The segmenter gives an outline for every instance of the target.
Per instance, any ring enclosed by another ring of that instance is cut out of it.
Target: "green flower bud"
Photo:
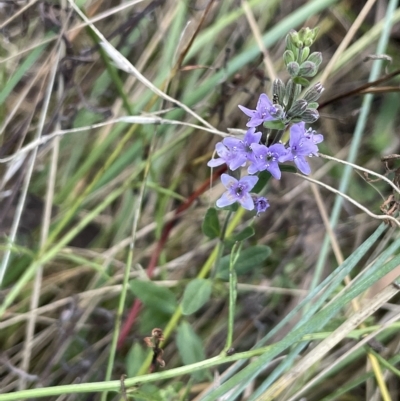
[[[319,27],[316,27],[312,29],[312,37],[314,43],[317,36],[320,29]]]
[[[293,99],[293,102],[297,100],[301,92],[302,86],[295,83],[294,83],[292,79],[289,79],[287,83],[285,92],[284,103],[287,104],[290,98]]]
[[[311,77],[315,76],[318,71],[318,68],[315,63],[314,63],[310,61],[305,61],[300,67],[299,76],[306,77]]]
[[[304,47],[301,52],[301,58],[300,63],[302,63],[307,60],[308,57],[310,53],[310,48],[308,47]]]
[[[308,103],[308,109],[316,109],[314,110],[318,109],[319,105],[317,102],[312,102]]]
[[[310,103],[311,102],[313,102],[319,99],[324,89],[322,85],[318,82],[318,83],[309,88],[305,93],[303,97],[303,99]]]
[[[306,110],[308,105],[306,101],[302,99],[298,99],[300,100],[295,101],[293,105],[288,112],[287,115],[290,118],[299,117],[303,115],[303,114]]]
[[[307,61],[309,61],[315,64],[317,68],[318,69],[322,62],[322,54],[319,52],[314,52],[309,56]]]
[[[285,85],[282,80],[278,78],[279,79],[275,79],[273,83],[273,93],[274,97],[276,94],[277,98],[278,104],[283,104],[283,100],[285,95]]]
[[[290,36],[291,43],[296,47],[301,49],[302,45],[299,34],[297,31],[293,30],[291,30],[288,35]]]
[[[292,50],[286,50],[283,55],[284,62],[286,66],[290,63],[295,61],[295,56]]]
[[[292,78],[293,77],[297,76],[299,73],[300,67],[298,63],[296,62],[291,62],[287,65],[287,69]]]
[[[310,46],[314,43],[316,36],[318,32],[318,28],[311,29],[307,27],[305,27],[301,29],[298,34],[299,36],[299,40],[303,42],[304,46],[310,47],[308,46]]]
[[[302,27],[298,33],[299,38],[301,41],[305,41],[310,35],[311,33],[311,29],[308,27]]]
[[[318,120],[319,116],[319,114],[317,110],[313,109],[308,109],[301,115],[302,121],[304,121],[306,123],[313,123]]]
[[[297,59],[298,53],[299,51],[294,42],[293,42],[291,37],[289,33],[286,37],[286,50],[291,51],[293,55],[293,60],[289,60],[291,61],[295,61]]]

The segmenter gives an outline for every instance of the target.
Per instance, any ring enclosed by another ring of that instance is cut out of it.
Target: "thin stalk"
[[[378,360],[381,365],[385,367],[394,374],[400,378],[400,370],[395,368],[392,364],[385,359],[378,353],[373,350],[374,349],[369,348],[368,351],[370,353]]]
[[[222,364],[236,361],[249,359],[264,354],[274,348],[279,346],[283,341],[260,348],[243,352],[228,356],[221,355],[202,361],[192,364],[168,370],[161,372],[144,375],[139,375],[133,378],[126,379],[124,382],[126,388],[132,387],[141,384],[177,377]],[[111,381],[66,385],[26,390],[7,394],[0,394],[0,401],[18,401],[29,398],[49,397],[64,394],[79,394],[91,392],[111,391],[118,392],[121,386],[121,380],[115,380]],[[327,333],[316,333],[315,338],[310,333],[306,337],[302,337],[298,342],[317,340],[327,337],[333,333],[328,332]],[[354,338],[354,332],[348,332],[347,337]],[[359,330],[354,331],[358,334]],[[322,334],[326,337],[320,337]],[[386,329],[391,329],[391,326]]]
[[[115,357],[117,346],[118,339],[120,331],[122,320],[123,312],[125,304],[129,280],[129,275],[131,270],[133,255],[133,246],[131,246],[128,254],[128,258],[125,269],[124,274],[122,288],[120,296],[116,319],[109,356],[105,378],[105,381],[109,381],[111,377],[114,364]],[[101,400],[106,401],[107,397],[107,390],[102,393]]]
[[[223,353],[227,353],[230,349],[232,345],[233,339],[234,322],[236,301],[237,297],[237,277],[235,269],[235,265],[238,259],[242,245],[242,243],[238,244],[236,243],[232,250],[231,255],[229,270],[229,304],[228,325],[228,329],[226,343]]]

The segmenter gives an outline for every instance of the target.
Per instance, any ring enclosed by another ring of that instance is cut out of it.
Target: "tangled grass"
[[[400,13],[397,2],[349,2],[341,0],[279,1],[70,0],[51,1],[0,1],[0,135],[1,206],[0,327],[0,401],[38,398],[56,400],[303,400],[399,400],[399,314],[396,279],[400,274],[400,241],[398,227],[399,160],[398,41]],[[315,47],[325,58],[317,78],[326,88],[320,101],[318,129],[326,137],[319,150],[327,156],[312,159],[311,182],[300,174],[284,173],[281,180],[271,182],[266,193],[272,207],[259,217],[239,209],[228,220],[224,211],[217,212],[224,230],[224,241],[209,234],[202,221],[223,190],[218,178],[222,170],[211,171],[206,165],[218,140],[229,134],[237,134],[247,123],[237,104],[253,107],[260,92],[271,93],[271,81],[283,72],[284,35],[303,26],[321,27]]]

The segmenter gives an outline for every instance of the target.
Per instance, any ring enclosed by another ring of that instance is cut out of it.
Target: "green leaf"
[[[130,282],[131,289],[134,295],[138,298],[147,306],[154,309],[164,313],[171,314],[174,312],[177,306],[177,302],[174,294],[167,288],[159,286],[150,281],[134,280]]]
[[[271,250],[268,246],[262,245],[256,245],[245,250],[241,252],[235,264],[235,270],[237,275],[244,274],[258,267],[267,259],[271,252]],[[217,278],[225,280],[229,279],[229,273],[230,255],[225,255],[227,256],[222,257],[218,266]]]
[[[252,192],[258,193],[262,191],[272,176],[271,175],[268,171],[265,170],[261,172],[258,174],[259,179],[257,183],[253,189]]]
[[[127,389],[127,394],[130,399],[132,396],[135,401],[161,401],[166,400],[161,396],[160,391],[160,389],[156,386],[152,384],[148,383],[146,383],[138,389]]]
[[[310,84],[310,82],[305,78],[297,76],[298,77],[293,78],[293,82],[297,84],[302,85],[304,87],[308,87]]]
[[[145,360],[147,353],[145,350],[139,343],[135,342],[129,351],[129,352],[126,359],[126,372],[129,378],[130,377],[134,377],[137,373]]]
[[[279,167],[282,172],[298,173],[297,172],[297,171],[296,167],[295,167],[291,165],[287,165],[279,164]]]
[[[233,204],[220,208],[217,209],[224,210],[234,212],[236,212],[238,210],[239,206],[237,202],[233,203]]]
[[[201,339],[194,331],[189,323],[184,321],[180,325],[177,330],[177,334],[176,341],[180,356],[184,364],[187,365],[194,363],[199,362],[205,359],[205,355]],[[199,371],[193,373],[194,378],[199,381],[203,380],[205,377],[205,371]]]
[[[314,110],[318,109],[319,105],[317,102],[311,102],[309,103],[308,103],[307,107],[310,109],[316,109]]]
[[[211,239],[213,239],[219,237],[220,233],[220,227],[217,210],[212,207],[207,210],[202,226],[202,230],[204,234],[205,235]]]
[[[251,237],[255,234],[254,228],[250,226],[247,227],[237,234],[230,238],[229,238],[230,240],[239,241],[243,241]]]
[[[210,281],[205,279],[194,279],[186,286],[183,297],[182,304],[182,313],[185,315],[189,315],[194,313],[204,305],[209,300],[211,293],[212,289],[212,285]]]
[[[270,121],[264,122],[263,126],[266,128],[273,129],[281,130],[285,129],[285,124],[281,121],[275,120],[277,121]]]
[[[152,330],[156,327],[165,327],[168,323],[171,317],[171,313],[167,313],[150,307],[145,307],[140,313],[140,318],[138,322],[137,335],[149,336]]]

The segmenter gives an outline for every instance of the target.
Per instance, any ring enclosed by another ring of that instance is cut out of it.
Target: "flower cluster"
[[[278,181],[281,177],[280,163],[293,162],[301,173],[308,175],[311,171],[307,158],[318,155],[318,144],[323,141],[323,136],[310,128],[306,129],[305,123],[312,123],[319,118],[317,101],[323,90],[322,84],[318,83],[312,86],[305,92],[303,97],[299,98],[303,86],[308,86],[307,78],[315,75],[322,60],[320,53],[314,53],[310,54],[309,47],[315,39],[316,31],[305,28],[298,33],[293,31],[286,38],[287,49],[284,55],[285,64],[291,76],[286,86],[280,79],[276,79],[273,84],[274,96],[273,101],[264,93],[260,94],[255,111],[239,105],[240,109],[249,117],[247,124],[248,129],[243,138],[225,137],[223,141],[216,144],[216,153],[219,157],[211,159],[208,163],[209,168],[226,164],[231,172],[246,167],[249,175],[238,179],[228,174],[222,174],[221,181],[227,190],[216,203],[218,207],[226,207],[237,202],[247,210],[256,210],[257,214],[264,212],[269,206],[268,200],[264,197],[251,193],[259,179],[256,174],[263,171],[268,171]],[[285,132],[289,126],[289,137],[286,142],[282,142]]]

